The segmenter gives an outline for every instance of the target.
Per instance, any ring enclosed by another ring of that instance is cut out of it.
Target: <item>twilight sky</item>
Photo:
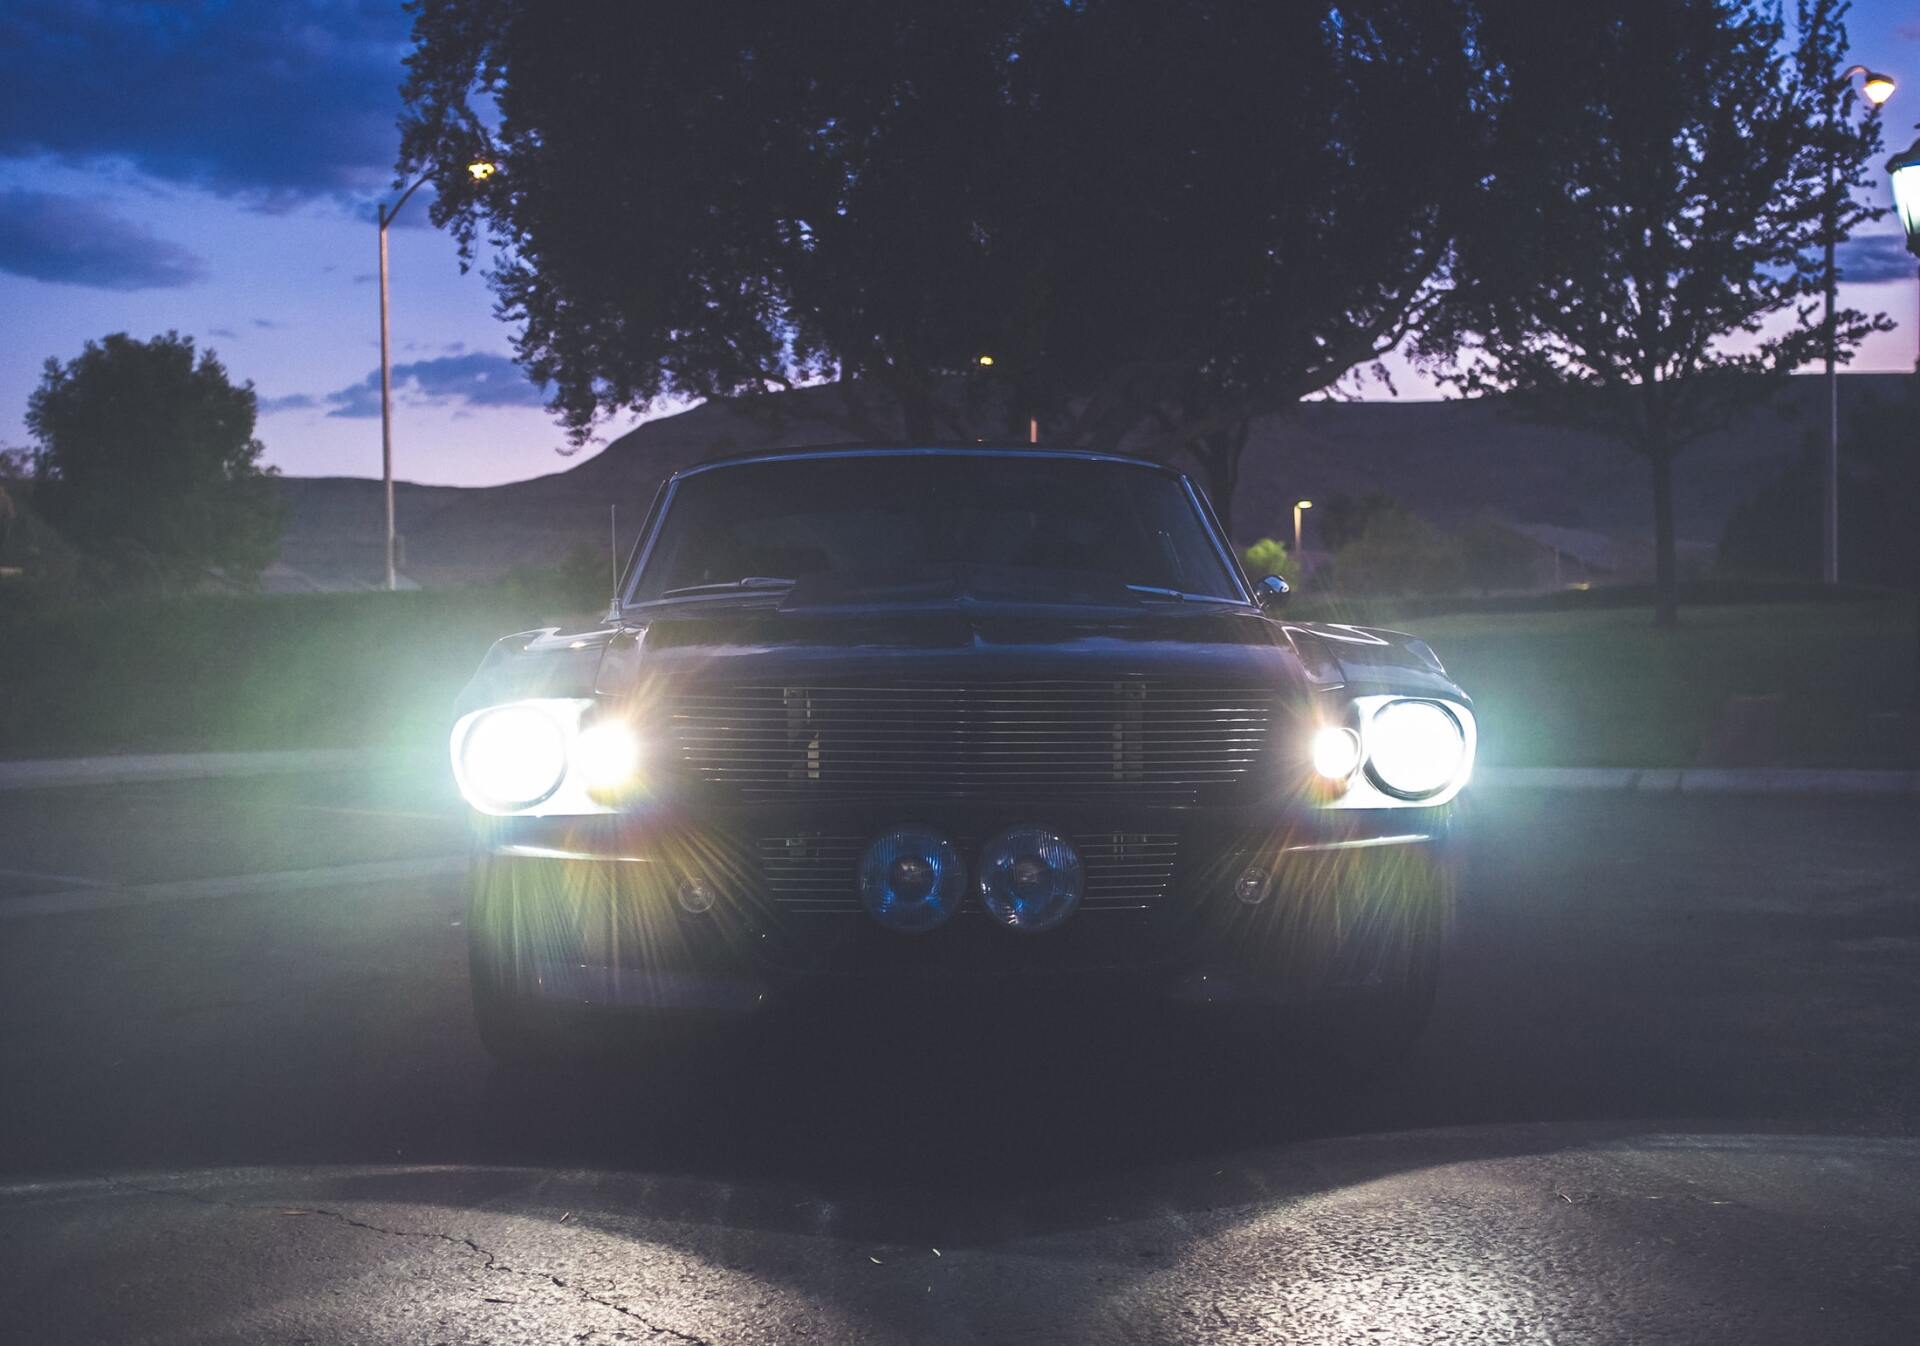
[[[217,350],[232,375],[257,384],[267,459],[291,475],[379,475],[374,203],[389,189],[408,24],[398,0],[4,0],[0,31],[0,446],[28,443],[21,416],[45,358],[75,356],[86,339],[124,330],[142,338],[174,328]],[[540,475],[569,467],[564,437],[541,408],[541,395],[510,362],[508,332],[478,271],[461,276],[451,239],[427,227],[423,200],[414,200],[391,232],[397,472],[404,480],[479,485]],[[1867,345],[1855,369],[1911,370],[1915,354],[1916,272],[1889,218],[1884,238],[1856,240],[1846,260],[1845,302],[1888,312],[1901,326]],[[1909,0],[1857,0],[1851,22],[1856,57],[1902,81],[1887,117],[1889,146],[1904,147],[1920,114],[1920,19]],[[1422,380],[1400,372],[1400,395],[1432,395]]]

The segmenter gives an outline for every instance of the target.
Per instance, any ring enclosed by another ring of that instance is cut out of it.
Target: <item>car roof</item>
[[[950,446],[881,446],[844,444],[744,451],[708,459],[673,473],[670,480],[678,480],[717,469],[748,464],[852,458],[959,457],[1010,458],[1103,462],[1147,468],[1175,477],[1184,475],[1162,463],[1117,453],[1075,448],[1045,448],[1028,445],[1006,446],[972,445]]]

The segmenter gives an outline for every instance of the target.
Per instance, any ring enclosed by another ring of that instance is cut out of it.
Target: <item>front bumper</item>
[[[1013,996],[1027,991],[1158,996],[1196,1002],[1295,1002],[1389,983],[1449,921],[1461,844],[1454,806],[1430,810],[1116,809],[1088,803],[1045,810],[1046,824],[1075,838],[1173,839],[1172,855],[1150,885],[1117,888],[1127,900],[1088,902],[1061,928],[1039,935],[1009,933],[971,903],[946,926],[923,936],[885,930],[857,908],[849,865],[840,901],[816,886],[798,900],[769,877],[768,846],[819,837],[860,838],[909,819],[938,827],[968,848],[1012,821],[1032,820],[1039,811],[974,806],[897,804],[813,809],[701,809],[697,815],[659,804],[604,818],[475,818],[473,956],[524,996],[556,1003],[707,1015],[754,1014],[806,997],[852,994],[887,998]],[[690,912],[677,894],[696,875],[715,893],[711,910]],[[1242,901],[1235,882],[1251,867],[1271,876],[1259,902]]]

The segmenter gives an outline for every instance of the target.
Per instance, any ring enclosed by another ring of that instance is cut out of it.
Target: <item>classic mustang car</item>
[[[978,1006],[1030,990],[1215,1004],[1246,1024],[1337,998],[1395,1042],[1417,1033],[1430,1003],[1452,895],[1452,811],[1474,761],[1471,703],[1424,642],[1394,632],[1287,621],[1284,581],[1244,577],[1203,495],[1173,469],[1110,454],[1036,449],[834,449],[772,452],[709,462],[677,473],[659,491],[609,613],[597,630],[527,632],[498,641],[460,698],[450,744],[454,773],[474,812],[476,844],[469,936],[477,1025],[495,1055],[520,1061],[560,1047],[583,1016],[673,1021],[779,1012],[821,993],[884,996],[891,1007],[952,994]]]

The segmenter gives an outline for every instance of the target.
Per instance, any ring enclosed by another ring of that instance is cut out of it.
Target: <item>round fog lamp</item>
[[[682,908],[690,914],[700,915],[712,910],[718,898],[714,889],[705,879],[695,877],[683,878],[677,887],[677,899]]]
[[[1268,890],[1268,874],[1262,867],[1251,866],[1244,870],[1235,885],[1235,894],[1241,902],[1250,905],[1256,905],[1264,899]]]
[[[857,887],[865,909],[883,926],[902,933],[926,933],[949,920],[965,898],[965,869],[957,850],[947,838],[927,827],[900,826],[872,840],[857,866]]]
[[[468,730],[461,748],[461,766],[465,784],[474,795],[499,808],[526,808],[547,798],[560,784],[567,767],[566,735],[562,727],[551,715],[530,705],[500,707],[478,717]]]
[[[1436,702],[1401,700],[1387,703],[1374,713],[1367,732],[1368,769],[1381,789],[1404,798],[1415,799],[1440,792],[1454,782],[1465,760],[1466,744],[1462,727],[1452,713]]]
[[[1084,887],[1083,863],[1069,841],[1045,827],[1027,825],[1007,829],[987,844],[981,858],[979,885],[983,905],[999,924],[1021,933],[1038,933],[1058,927],[1077,909]]]
[[[1360,740],[1353,730],[1340,726],[1324,726],[1316,732],[1312,741],[1312,764],[1317,776],[1336,782],[1347,780],[1359,765],[1361,755]]]

